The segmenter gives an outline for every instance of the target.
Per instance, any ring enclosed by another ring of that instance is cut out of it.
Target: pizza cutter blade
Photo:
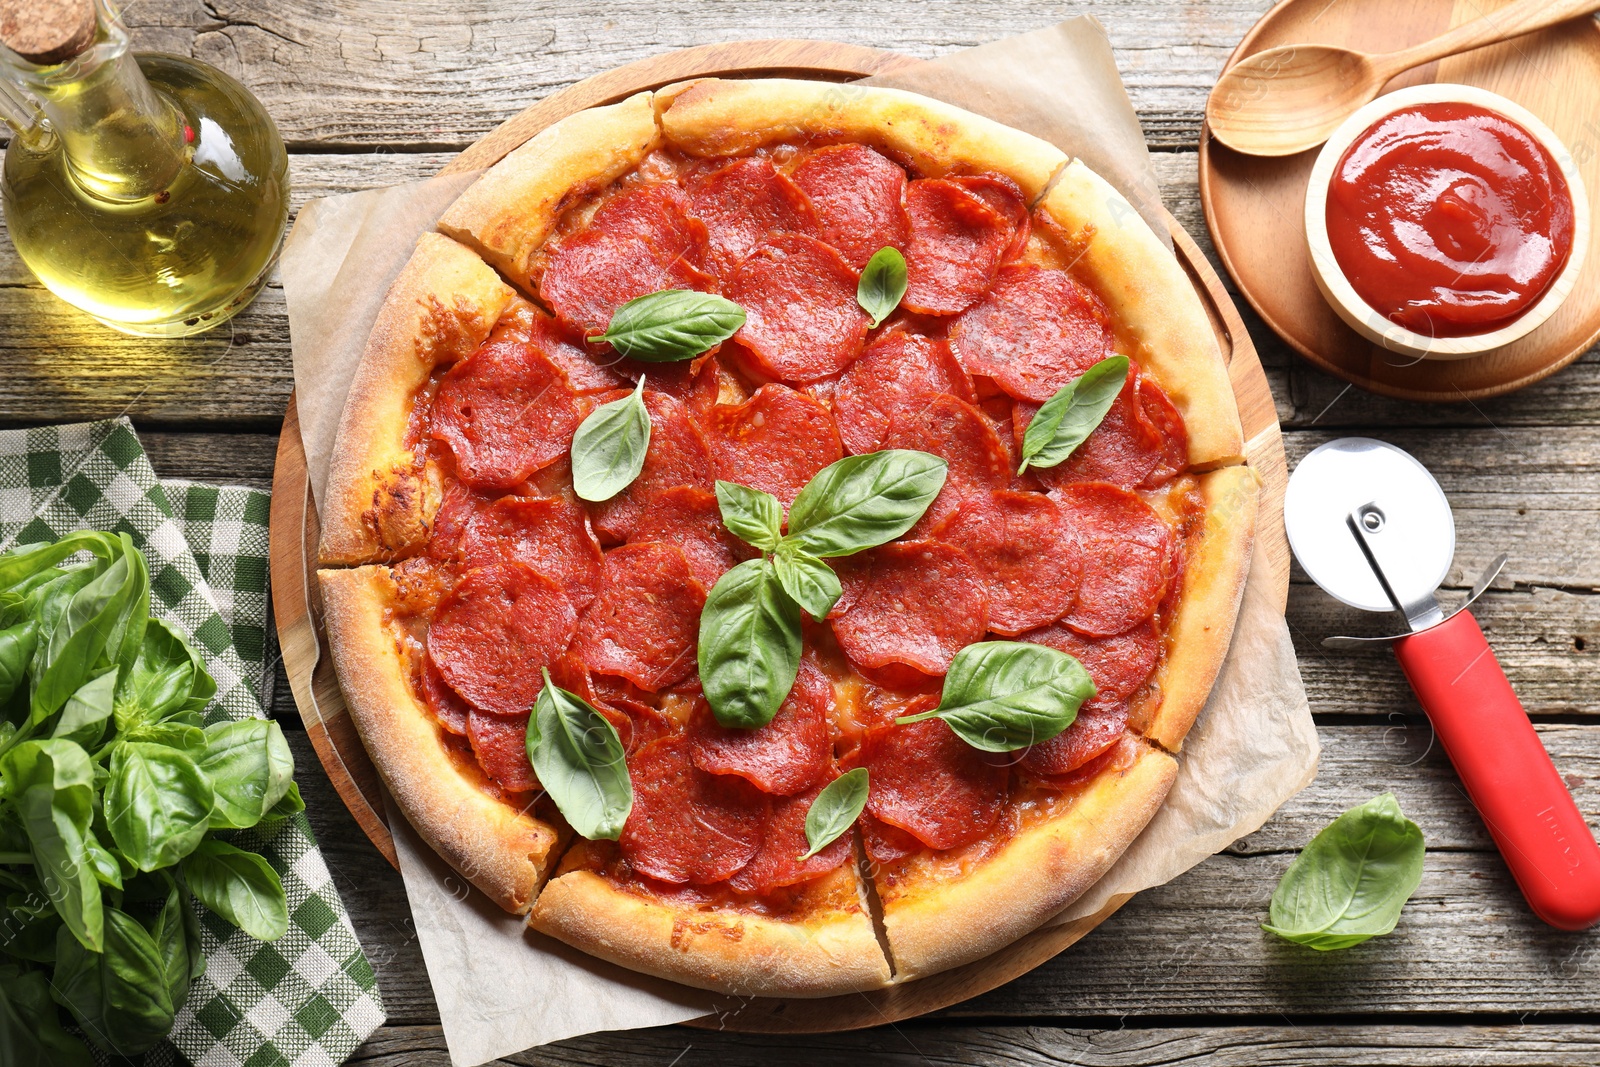
[[[1504,564],[1504,555],[1493,563],[1463,606],[1446,615],[1434,596],[1454,557],[1455,531],[1449,503],[1428,470],[1402,449],[1374,439],[1355,437],[1328,442],[1304,457],[1290,479],[1285,500],[1285,525],[1295,557],[1316,584],[1339,601],[1367,611],[1397,612],[1405,621],[1406,632],[1383,638],[1327,638],[1325,645],[1339,649],[1388,642],[1464,786],[1533,911],[1544,921],[1561,929],[1581,930],[1600,922],[1600,850],[1469,609]]]

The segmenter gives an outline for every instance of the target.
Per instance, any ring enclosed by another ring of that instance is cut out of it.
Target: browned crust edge
[[[1140,833],[1159,808],[1177,775],[1177,762],[1171,755],[1139,742],[1139,754],[1131,766],[1103,771],[1063,813],[1026,829],[958,881],[901,876],[891,886],[879,877],[884,927],[898,983],[920,978],[988,956],[1045,923],[1096,883]]]
[[[530,917],[530,926],[592,955],[629,968],[694,987],[740,996],[826,997],[880,988],[890,983],[890,970],[874,931],[855,869],[847,865],[835,877],[851,879],[860,902],[856,908],[813,912],[791,922],[727,909],[702,910],[628,892],[590,870],[576,870],[553,877],[540,895]]]
[[[1205,524],[1199,536],[1190,542],[1179,599],[1168,629],[1168,652],[1157,678],[1163,698],[1144,735],[1169,750],[1177,752],[1206,702],[1229,649],[1250,566],[1260,485],[1253,468],[1234,466],[1199,475],[1200,490],[1205,502]]]
[[[476,254],[447,237],[426,232],[386,296],[353,381],[334,445],[324,500],[319,560],[323,564],[363,564],[399,558],[427,538],[429,522],[439,503],[440,487],[404,445],[415,396],[436,367],[466,357],[486,338],[515,295]]]
[[[526,914],[552,866],[561,837],[556,828],[489,795],[465,778],[441,746],[439,728],[408,686],[406,668],[386,620],[396,595],[393,579],[385,566],[319,571],[328,637],[345,701],[363,742],[387,788],[412,826],[454,869],[509,913]]]

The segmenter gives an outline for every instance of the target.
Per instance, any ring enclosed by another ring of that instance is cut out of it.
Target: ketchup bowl
[[[1325,143],[1314,164],[1305,198],[1305,225],[1313,274],[1323,295],[1342,320],[1367,339],[1391,351],[1423,359],[1461,359],[1492,351],[1523,337],[1548,319],[1576,285],[1590,239],[1590,210],[1585,188],[1570,151],[1541,120],[1513,101],[1474,86],[1440,83],[1407,87],[1380,97],[1352,114]]]

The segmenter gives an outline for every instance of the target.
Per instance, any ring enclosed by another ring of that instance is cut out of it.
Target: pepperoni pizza
[[[1256,492],[1225,367],[1206,314],[1176,260],[1110,185],[1045,142],[908,92],[796,81],[709,79],[581,112],[544,131],[478,178],[419,244],[382,308],[344,414],[325,503],[320,576],[334,661],[356,726],[399,807],[436,851],[497,902],[541,931],[610,961],[689,984],[743,995],[823,996],[910,980],[983,957],[1046,922],[1102,876],[1159,808],[1230,640],[1252,542]],[[792,506],[802,487],[836,461],[889,449],[917,450],[944,461],[944,483],[913,527],[885,544],[830,560],[842,593],[824,619],[805,617],[792,687],[766,726],[727,726],[708,707],[696,655],[708,595],[729,570],[763,554],[725,524],[715,486],[735,482]],[[1047,646],[1081,662],[1094,687],[1068,728],[1043,742],[999,754],[974,747],[941,718],[896,721],[939,706],[943,677],[960,651],[990,639]],[[529,762],[529,717],[546,679],[605,718],[624,751],[632,805],[615,840],[574,834]],[[703,355],[670,363],[626,358],[598,338],[625,302],[669,289],[718,294],[743,309],[742,327]],[[579,499],[570,456],[575,431],[597,407],[629,396],[641,376],[651,435],[638,476],[604,502]],[[1097,426],[1063,463],[1018,472],[1025,433],[1046,400],[1112,353],[1129,357],[1125,381]],[[871,781],[860,817],[823,848],[808,850],[807,816],[823,787],[859,766]],[[857,296],[862,270],[881,248],[902,252],[906,285],[897,309],[875,328]]]

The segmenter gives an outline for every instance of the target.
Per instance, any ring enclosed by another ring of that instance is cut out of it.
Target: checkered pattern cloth
[[[244,488],[158,481],[129,421],[115,421],[0,432],[0,551],[85,528],[129,533],[148,558],[152,582],[151,612],[182,627],[202,654],[219,688],[207,722],[260,717],[273,677],[267,666],[268,495]],[[166,1067],[184,1057],[196,1067],[331,1067],[340,1063],[386,1019],[372,968],[362,950],[304,814],[266,830],[233,834],[235,844],[262,853],[282,877],[292,918],[289,933],[272,945],[258,942],[206,910],[200,915],[208,972],[194,985],[168,1043],[146,1055],[144,1067]]]

